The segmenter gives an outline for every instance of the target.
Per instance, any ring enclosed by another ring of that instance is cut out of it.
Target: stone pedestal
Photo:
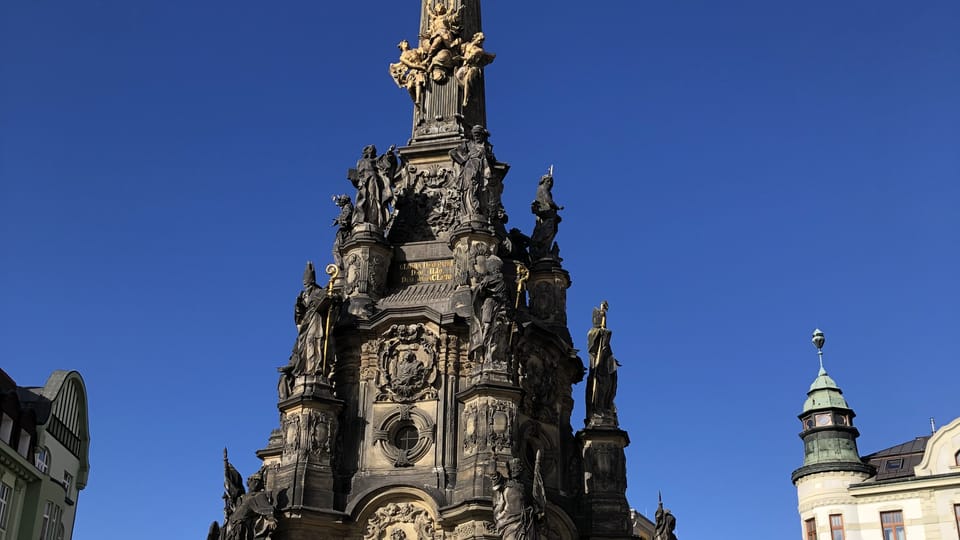
[[[588,525],[588,531],[581,531],[582,537],[592,539],[628,539],[632,537],[632,529],[630,521],[630,508],[626,498],[626,467],[624,449],[629,443],[629,438],[626,432],[617,428],[588,428],[578,432],[577,437],[583,451],[584,487],[583,522]]]
[[[480,497],[491,497],[491,482],[489,476],[496,468],[498,463],[502,464],[517,456],[518,442],[518,406],[522,392],[518,387],[510,385],[480,383],[474,385],[457,395],[460,408],[460,455],[458,461],[457,480],[454,501],[466,501]]]
[[[391,245],[387,243],[382,234],[369,225],[360,224],[349,236],[341,249],[341,257],[344,265],[342,283],[343,292],[348,298],[348,312],[355,316],[363,318],[370,315],[373,304],[385,294],[387,275],[393,252]]]
[[[562,269],[556,259],[542,259],[531,264],[530,275],[527,285],[529,293],[529,306],[532,315],[549,325],[566,327],[566,291],[571,285],[569,273]]]
[[[334,505],[334,472],[338,442],[339,416],[344,404],[333,396],[332,389],[324,377],[312,375],[303,375],[296,378],[293,395],[277,404],[281,414],[281,426],[282,450],[274,484],[277,488],[286,488],[286,495],[290,508],[332,509]]]

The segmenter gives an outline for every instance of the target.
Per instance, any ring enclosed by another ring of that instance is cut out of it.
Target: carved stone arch
[[[362,498],[363,504],[356,507],[352,513],[358,526],[358,536],[364,540],[440,540],[443,536],[443,531],[438,521],[439,507],[435,498],[422,490],[407,486],[394,486],[385,490],[374,491]]]
[[[578,540],[580,536],[574,522],[570,517],[563,509],[556,505],[548,502],[546,507],[544,525],[541,538],[544,540]]]

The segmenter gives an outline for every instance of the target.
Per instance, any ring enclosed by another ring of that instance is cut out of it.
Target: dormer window
[[[885,471],[900,471],[903,467],[903,458],[899,458],[895,459],[888,459],[885,463]]]

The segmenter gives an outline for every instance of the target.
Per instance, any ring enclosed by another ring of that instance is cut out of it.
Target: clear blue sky
[[[498,158],[511,164],[504,200],[513,224],[530,232],[536,181],[550,163],[556,166],[555,200],[566,207],[558,238],[573,284],[569,297],[570,329],[582,349],[592,306],[608,298],[614,350],[623,365],[618,403],[633,444],[627,449],[631,505],[652,514],[659,489],[677,516],[679,537],[794,538],[800,531],[790,473],[803,462],[797,415],[818,364],[809,336],[815,325],[827,332],[826,365],[857,412],[864,454],[926,434],[930,415],[942,425],[960,414],[956,388],[960,373],[960,4],[954,0],[809,2],[628,0],[600,3],[494,0],[484,3],[486,48],[499,56],[486,72],[489,125]],[[276,367],[286,362],[295,334],[291,313],[305,260],[330,262],[332,193],[351,192],[345,174],[366,144],[404,144],[409,136],[411,103],[387,76],[399,40],[417,35],[417,2],[91,0],[48,2],[0,2],[0,363],[21,385],[42,384],[53,369],[79,369],[91,394],[91,482],[80,498],[76,538],[202,538],[210,521],[222,517],[221,449],[225,444],[245,477],[257,468],[255,453],[276,425]]]

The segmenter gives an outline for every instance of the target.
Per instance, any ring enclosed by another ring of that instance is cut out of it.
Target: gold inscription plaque
[[[400,285],[410,285],[429,282],[443,282],[453,280],[453,259],[445,259],[443,260],[438,260],[411,262],[403,262],[399,264],[397,268]]]

